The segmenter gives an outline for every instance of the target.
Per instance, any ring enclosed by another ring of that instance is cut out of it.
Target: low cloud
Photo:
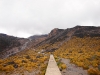
[[[0,33],[5,33],[11,35],[17,36],[20,37],[28,37],[32,35],[39,34],[46,34],[50,32],[53,28],[62,28],[64,29],[76,26],[76,25],[93,26],[100,26],[100,0],[12,0],[0,0]]]

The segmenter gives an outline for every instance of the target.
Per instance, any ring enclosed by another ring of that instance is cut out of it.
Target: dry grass
[[[45,70],[47,65],[48,64],[44,62],[47,61],[48,61],[49,57],[49,55],[47,56],[43,54],[38,54],[38,52],[31,50],[25,50],[27,51],[23,51],[13,56],[9,57],[6,59],[0,59],[0,73],[7,73],[11,74],[15,72],[15,71],[20,73],[24,73],[24,71],[32,72],[33,71],[37,71],[35,70],[39,71],[40,69],[40,73],[41,75],[44,75],[42,74],[41,73],[43,73],[42,70]]]
[[[97,69],[98,69],[98,67],[100,63],[100,38],[99,37],[95,37],[93,38],[89,37],[81,38],[73,37],[72,39],[67,42],[64,43],[59,49],[54,52],[54,55],[57,57],[62,57],[63,58],[70,59],[72,63],[73,63],[79,66],[84,68],[85,69],[89,70],[90,68],[90,66],[92,66],[94,70]],[[100,70],[99,69],[98,71],[95,72],[98,72],[99,74]],[[92,71],[87,71],[90,72]]]

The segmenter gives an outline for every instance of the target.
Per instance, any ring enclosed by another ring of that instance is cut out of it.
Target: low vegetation
[[[46,68],[49,57],[49,55],[45,55],[37,52],[33,50],[26,50],[24,51],[23,51],[15,55],[5,59],[0,59],[0,71],[1,75],[3,73],[5,73],[5,75],[7,74],[8,75],[12,74],[15,73],[13,74],[17,73],[24,74],[25,71],[32,72],[32,71],[36,72],[36,75],[41,74],[39,75],[44,75]]]
[[[91,75],[100,75],[100,37],[85,37],[83,38],[73,37],[68,41],[63,43],[61,42],[57,42],[51,45],[52,44],[47,44],[43,45],[38,48],[39,50],[43,49],[43,50],[51,48],[56,48],[58,49],[51,53],[53,53],[54,54],[57,64],[61,71],[62,70],[67,68],[67,65],[61,62],[60,58],[63,58],[70,59],[71,63],[73,63],[80,67],[83,67],[83,69],[87,70],[88,74]],[[25,71],[32,72],[32,71],[37,72],[36,75],[43,75],[45,74],[48,61],[50,52],[38,52],[38,50],[34,51],[35,50],[25,50],[27,51],[23,51],[19,53],[18,53],[15,55],[5,59],[0,59],[0,73],[4,73],[8,75],[9,73],[9,75],[14,73],[18,73],[19,72],[23,74]]]
[[[67,42],[64,43],[59,49],[54,52],[54,55],[57,57],[61,57],[63,58],[70,59],[70,61],[78,66],[82,67],[87,70],[88,70],[88,74],[91,75],[100,75],[100,38],[98,37],[92,37],[94,38],[88,37],[81,38],[75,37],[72,38],[72,39]]]
[[[60,70],[61,71],[67,68],[67,65],[61,62],[61,59],[59,57],[55,56],[55,59]]]

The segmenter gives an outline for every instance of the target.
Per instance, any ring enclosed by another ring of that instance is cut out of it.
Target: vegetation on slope
[[[59,57],[55,56],[55,59],[60,70],[61,71],[67,68],[67,65],[66,64],[61,62],[61,58],[60,60]]]
[[[70,59],[72,63],[76,64],[78,66],[82,67],[88,71],[89,75],[100,75],[100,27],[80,26],[76,26],[76,27],[68,29],[63,30],[55,29],[45,38],[45,40],[43,39],[39,41],[39,39],[34,41],[31,43],[29,44],[33,46],[33,42],[34,43],[37,45],[32,48],[35,48],[39,49],[35,51],[33,50],[29,50],[23,51],[15,55],[5,59],[0,59],[0,73],[4,73],[11,74],[18,72],[23,73],[25,71],[32,72],[30,71],[39,72],[36,74],[43,75],[45,74],[46,66],[47,66],[46,61],[49,59],[47,55],[49,55],[50,51],[52,54],[53,52],[56,58],[57,56],[57,59],[56,60],[59,67],[60,68],[67,68],[65,67],[67,66],[60,62],[59,58],[63,58]],[[5,40],[7,43],[3,41],[3,45],[1,39],[1,48],[3,51],[2,47],[5,48],[7,47],[4,47],[6,44],[8,49],[8,43],[10,41]],[[17,41],[11,43],[17,44],[16,42]],[[16,44],[15,46],[17,46]],[[41,52],[38,52],[39,51]]]
[[[7,74],[7,75],[11,74],[15,74],[19,73],[20,74],[24,74],[25,71],[32,72],[33,70],[35,74],[36,72],[36,75],[40,74],[38,75],[44,75],[45,73],[46,68],[48,59],[49,59],[49,56],[48,55],[40,54],[37,52],[33,50],[25,50],[27,51],[23,51],[21,52],[16,54],[16,55],[9,57],[5,59],[0,59],[0,72],[1,74],[5,73],[5,75]]]
[[[79,66],[85,68],[83,69],[87,69],[89,74],[92,75],[99,75],[100,73],[100,37],[92,37],[94,38],[88,37],[81,38],[75,37],[72,38],[72,39],[64,43],[59,49],[54,52],[54,55],[58,57],[59,56],[63,58],[65,58],[70,59],[72,63],[74,63]]]

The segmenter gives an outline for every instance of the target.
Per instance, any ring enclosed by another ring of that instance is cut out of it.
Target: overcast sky
[[[64,29],[73,27],[77,25],[90,26],[100,26],[100,0],[0,0],[0,33],[4,33],[10,35],[12,35],[20,37],[28,37],[32,35],[39,34],[45,34],[49,33],[52,29],[57,28],[62,28]]]

